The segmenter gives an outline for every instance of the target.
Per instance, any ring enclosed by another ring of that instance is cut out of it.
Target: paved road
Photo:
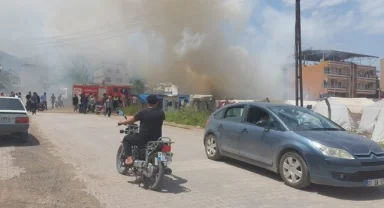
[[[40,174],[44,174],[44,180],[49,182],[42,182],[40,187],[28,186],[29,191],[21,192],[45,199],[40,201],[41,207],[55,204],[59,207],[127,207],[132,206],[144,208],[148,207],[233,207],[237,208],[248,207],[350,207],[382,207],[384,203],[384,189],[380,188],[370,189],[347,189],[318,186],[314,186],[306,191],[295,190],[284,185],[278,176],[265,170],[230,160],[219,162],[210,161],[205,157],[202,141],[202,131],[188,130],[172,127],[164,127],[164,135],[172,137],[175,142],[173,146],[174,160],[172,167],[174,175],[166,178],[164,190],[160,192],[147,191],[133,183],[134,178],[120,175],[115,170],[115,158],[116,150],[122,137],[118,132],[116,125],[116,119],[93,115],[41,113],[33,117],[32,121],[38,130],[34,130],[31,137],[41,145],[25,147],[0,147],[0,204],[13,203],[25,204],[32,203],[21,197],[1,196],[7,193],[15,193],[24,186],[17,185],[22,180],[42,180]],[[20,162],[28,159],[31,147],[43,152],[41,157],[35,152],[32,160],[27,163]],[[36,189],[42,189],[40,196],[33,194]],[[50,174],[46,174],[42,168],[50,168]],[[34,162],[38,164],[38,170],[33,169]],[[7,187],[6,191],[1,191],[2,187]],[[66,206],[62,205],[63,201],[67,202]],[[14,157],[13,161],[10,155]]]

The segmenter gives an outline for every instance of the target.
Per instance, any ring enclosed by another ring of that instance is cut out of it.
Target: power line
[[[41,44],[61,42],[65,42],[80,39],[91,37],[97,35],[102,35],[108,32],[108,29],[110,31],[115,29],[113,28],[116,27],[126,26],[125,27],[130,26],[129,24],[133,24],[132,26],[137,26],[140,22],[139,23],[140,18],[150,17],[154,15],[154,14],[145,13],[143,14],[135,17],[128,21],[114,23],[88,29],[62,35],[49,37],[36,38],[20,40],[0,40],[0,43],[5,42],[22,42],[31,41],[48,40],[66,37],[69,37],[84,33],[91,32],[95,30],[102,30],[95,34],[91,34],[83,36],[70,38],[62,40],[57,40],[49,42],[36,43],[39,44],[37,45]],[[243,1],[235,3],[228,6],[232,6],[246,1],[248,0],[243,0]],[[123,28],[115,28],[116,29],[125,29]],[[214,4],[213,2],[212,5]],[[207,10],[210,11],[212,10]]]
[[[122,35],[127,35],[136,34],[140,32],[140,31],[133,32],[126,34],[124,34],[128,31],[123,31],[123,32],[117,35],[113,36],[111,36],[99,39],[95,39],[94,41],[101,40],[105,40],[117,38],[124,36]],[[208,10],[204,12],[199,12],[188,16],[191,17],[207,13],[208,12],[218,9],[220,7],[217,7],[213,9],[208,9]],[[231,7],[245,2],[250,0],[240,0],[242,1],[238,1],[238,2],[226,5],[224,6],[227,7]],[[69,42],[74,40],[68,39],[68,40],[58,41],[57,41],[58,43],[63,42]],[[161,26],[167,23],[161,23],[153,25],[155,27]],[[59,45],[53,45],[53,47],[69,45],[71,44],[61,44]],[[78,38],[81,39],[86,38],[92,36],[86,36],[88,37]],[[86,41],[89,41],[89,39],[86,39]]]
[[[73,40],[70,39],[53,42],[51,43],[60,43],[55,45],[51,45],[51,47],[61,47],[76,44],[83,44],[87,42],[85,41],[96,41],[107,40],[122,37],[125,35],[129,35],[139,33],[140,31],[133,32],[129,33],[125,33],[128,31],[124,31],[118,35],[112,36],[96,39],[85,39],[83,42],[79,43],[69,43],[59,44],[62,42],[68,42],[75,41],[80,38]],[[195,14],[193,15],[188,15],[190,16],[194,16],[203,14],[208,12],[213,11],[219,8],[220,7],[217,7],[213,9],[209,9],[204,12],[193,13]],[[245,2],[250,0],[242,0],[235,3],[230,4],[223,6],[226,7],[231,7]],[[46,52],[38,55],[27,57],[22,58],[25,59],[29,59],[31,58],[38,57],[44,54],[50,53],[52,52]],[[153,26],[158,27],[156,26],[160,26],[163,24],[156,24]],[[40,43],[40,44],[35,45],[37,46],[44,45]],[[101,37],[103,36],[99,36],[97,37]]]

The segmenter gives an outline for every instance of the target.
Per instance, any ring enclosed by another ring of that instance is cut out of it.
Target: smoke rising
[[[240,43],[252,40],[245,36],[251,18],[254,1],[246,0],[124,0],[117,1],[97,0],[92,1],[86,0],[80,2],[72,0],[64,1],[53,0],[50,4],[38,4],[42,12],[39,16],[45,27],[35,34],[41,33],[43,37],[58,36],[54,39],[34,41],[32,45],[27,44],[22,46],[24,52],[36,50],[36,42],[48,65],[57,71],[56,76],[62,76],[72,64],[72,57],[86,57],[89,69],[98,68],[103,61],[114,62],[124,62],[127,66],[127,71],[134,76],[143,77],[149,85],[161,82],[171,82],[179,86],[179,92],[189,93],[212,94],[221,97],[225,96],[241,99],[260,99],[266,97],[280,97],[279,90],[281,81],[280,76],[281,62],[268,66],[263,62],[264,52],[256,49],[257,53],[252,53]],[[107,25],[101,29],[99,25]]]

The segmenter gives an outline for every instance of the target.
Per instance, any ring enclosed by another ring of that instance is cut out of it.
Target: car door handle
[[[248,133],[247,129],[244,129],[240,132],[244,133]]]
[[[221,123],[218,128],[223,128],[223,125]]]

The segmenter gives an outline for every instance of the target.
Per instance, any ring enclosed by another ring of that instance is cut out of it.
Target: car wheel
[[[214,160],[218,160],[222,158],[221,154],[220,153],[218,145],[217,146],[217,141],[215,136],[211,134],[210,134],[206,136],[204,144],[205,144],[205,151],[208,158]]]
[[[29,136],[28,132],[24,132],[20,133],[20,142],[25,143],[27,143],[29,138]]]
[[[281,157],[279,166],[280,174],[286,185],[299,189],[304,189],[310,186],[311,184],[309,173],[309,170],[307,165],[303,158],[298,154],[294,152],[290,152],[286,153]]]

